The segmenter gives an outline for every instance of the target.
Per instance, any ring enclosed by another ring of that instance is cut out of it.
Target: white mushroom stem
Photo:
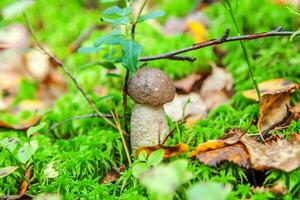
[[[159,144],[159,140],[162,141],[166,136],[169,131],[168,124],[167,122],[163,105],[161,106],[152,106],[139,104],[135,104],[132,111],[131,118],[131,146],[132,150],[136,149],[143,146],[151,146]]]

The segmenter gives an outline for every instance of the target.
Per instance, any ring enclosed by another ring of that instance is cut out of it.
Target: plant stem
[[[240,44],[242,48],[243,52],[245,58],[247,63],[250,76],[252,79],[257,95],[260,103],[261,100],[261,97],[258,85],[255,77],[254,74],[253,66],[251,65],[249,57],[245,46],[242,40],[240,40]],[[231,4],[229,0],[226,0],[227,6],[228,4],[228,9],[227,9],[235,26],[237,32],[240,37],[241,33],[241,31],[240,33],[237,23],[236,18],[233,12],[233,10]]]

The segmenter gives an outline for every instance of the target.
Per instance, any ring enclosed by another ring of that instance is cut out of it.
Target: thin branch
[[[180,61],[185,61],[192,62],[196,61],[196,58],[188,56],[171,56],[173,57],[169,57],[165,59]]]
[[[172,137],[177,128],[178,127],[185,123],[185,119],[184,121],[180,121],[168,134],[164,139],[162,143],[160,144],[163,145],[164,145],[168,139],[169,137],[170,139],[171,135]]]
[[[138,60],[142,62],[164,59],[169,59],[177,55],[187,52],[203,48],[210,46],[217,45],[228,42],[238,41],[245,40],[253,40],[261,38],[273,37],[282,36],[290,36],[294,34],[299,35],[300,35],[300,33],[297,33],[292,31],[288,31],[272,30],[274,31],[259,33],[246,35],[238,36],[228,37],[222,40],[220,39],[214,39],[206,41],[196,44],[192,45],[192,46],[181,49],[166,53],[158,55],[142,57]]]
[[[87,95],[80,86],[77,80],[68,69],[67,67],[63,65],[61,61],[60,61],[53,55],[46,51],[37,38],[37,37],[34,32],[30,22],[27,17],[25,13],[23,15],[26,23],[28,27],[30,32],[34,39],[36,43],[36,44],[42,53],[48,56],[49,56],[50,60],[57,64],[57,65],[63,69],[65,73],[69,76],[77,88],[84,97],[92,109],[96,112],[99,117],[104,119],[108,124],[117,129],[116,125],[104,116],[98,109],[94,103]]]
[[[69,45],[69,50],[72,54],[73,53],[79,48],[80,48],[81,44],[96,30],[105,27],[102,25],[93,25],[89,26],[83,30],[79,36]]]
[[[65,119],[52,125],[49,129],[49,131],[51,131],[60,126],[71,121],[76,120],[91,118],[99,117],[97,113],[91,113],[93,114],[88,114],[75,116],[68,118]],[[103,114],[106,118],[111,119],[114,117],[110,114]],[[118,116],[121,118],[124,116]]]

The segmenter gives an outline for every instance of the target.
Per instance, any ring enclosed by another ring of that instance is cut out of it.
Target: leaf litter
[[[292,171],[300,166],[300,136],[297,134],[291,134],[290,140],[279,138],[265,142],[264,144],[259,142],[252,137],[246,135],[245,132],[240,129],[232,129],[219,140],[211,140],[199,145],[195,150],[190,153],[190,157],[196,157],[200,161],[207,165],[214,166],[222,161],[229,161],[246,168],[251,168],[258,170],[278,169],[287,172]]]

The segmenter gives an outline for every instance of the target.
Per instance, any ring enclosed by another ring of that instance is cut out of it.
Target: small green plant
[[[147,155],[146,151],[143,151],[139,154],[137,163],[133,165],[132,170],[134,176],[138,178],[141,184],[146,187],[149,194],[150,199],[162,200],[163,199],[172,199],[177,188],[191,179],[193,175],[187,168],[188,166],[188,160],[176,160],[168,164],[160,163],[163,159],[164,151],[162,150],[157,150],[150,154],[150,155],[147,159]]]
[[[42,129],[46,124],[47,123],[43,122],[38,125],[30,128],[29,128],[26,133],[26,137],[27,141],[25,143],[21,144],[20,140],[17,138],[9,137],[3,138],[5,139],[0,140],[0,146],[1,146],[9,151],[13,160],[14,160],[15,164],[14,166],[8,166],[0,168],[0,178],[2,178],[11,174],[16,170],[19,169],[21,174],[24,174],[26,170],[34,161],[34,155],[38,148],[38,141],[32,138],[32,135]],[[19,149],[17,151],[17,145],[21,145]]]

